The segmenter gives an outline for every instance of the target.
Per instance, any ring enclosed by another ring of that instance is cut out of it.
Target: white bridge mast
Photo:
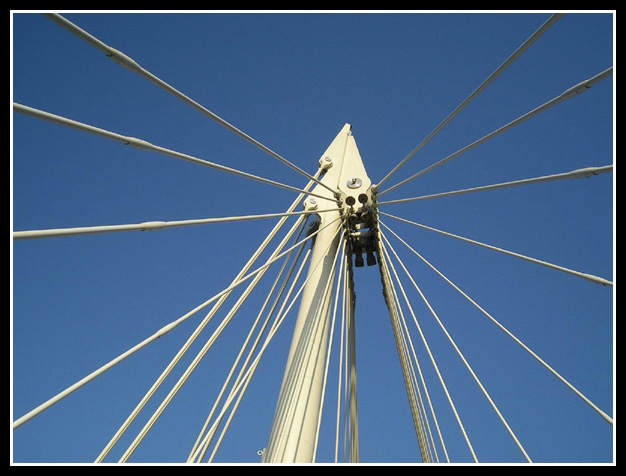
[[[336,192],[334,196],[327,188],[317,185],[313,192],[333,199],[325,200],[308,197],[304,208],[313,211],[335,208],[337,200],[344,211],[321,213],[317,215],[320,228],[325,227],[315,238],[309,271],[309,277],[302,294],[301,302],[268,446],[263,455],[263,462],[313,462],[317,435],[330,321],[330,307],[336,254],[340,243],[340,228],[343,224],[349,232],[351,226],[345,222],[351,217],[371,213],[372,199],[370,188],[371,182],[365,171],[356,143],[351,133],[351,126],[346,124],[321,157],[319,165],[327,171],[320,181]],[[352,386],[347,412],[351,415],[350,430],[352,445],[347,456],[354,461],[358,460],[358,435],[356,429],[356,374],[354,361],[355,351],[352,343],[348,353],[350,374],[348,378]]]

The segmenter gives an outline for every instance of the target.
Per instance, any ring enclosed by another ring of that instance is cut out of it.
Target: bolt
[[[305,210],[316,210],[318,207],[317,201],[313,198],[311,196],[308,200],[304,202],[304,206]]]
[[[348,180],[347,183],[348,188],[354,189],[359,188],[362,184],[362,182],[360,178],[355,177]]]
[[[328,170],[329,168],[333,167],[333,162],[331,156],[325,156],[319,160],[320,167],[324,170]]]

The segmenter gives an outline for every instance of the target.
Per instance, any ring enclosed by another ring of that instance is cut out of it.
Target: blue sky
[[[549,12],[523,13],[217,14],[65,14],[67,18],[311,174],[323,152],[346,122],[350,124],[372,182],[380,180],[549,17]],[[274,224],[264,221],[16,242],[12,246],[12,417],[16,419],[228,286]],[[12,229],[25,230],[191,219],[285,211],[294,193],[14,113],[12,152]],[[15,13],[13,19],[13,101],[302,188],[308,180],[141,77],[113,63],[100,52],[40,14]],[[613,289],[388,219],[386,223],[608,414],[613,415],[614,376]],[[613,428],[393,238],[392,242],[535,462],[613,462]],[[386,212],[613,281],[614,253],[613,173],[587,178],[381,207]],[[561,104],[386,195],[390,200],[612,164],[614,141],[613,80],[609,78],[578,97]],[[392,185],[614,65],[614,14],[568,13],[386,184]],[[198,315],[13,432],[14,463],[87,463],[93,461],[200,320]],[[420,459],[376,267],[356,269],[360,455],[364,463],[411,463]],[[134,462],[184,462],[266,288],[260,286],[130,460]],[[406,285],[481,463],[522,462],[522,456],[413,291]],[[269,349],[215,461],[259,463],[258,451],[266,446],[295,316],[293,312]],[[472,461],[439,388],[431,385],[451,460],[462,463]],[[162,391],[106,459],[116,461],[164,395]],[[324,420],[318,461],[332,460],[333,409]]]

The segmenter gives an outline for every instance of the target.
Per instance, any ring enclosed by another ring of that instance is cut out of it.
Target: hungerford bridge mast
[[[107,45],[58,14],[45,14],[49,18],[94,46],[116,62],[151,81],[310,179],[308,187],[299,189],[238,170],[164,148],[140,139],[119,134],[16,103],[13,108],[15,112],[87,132],[144,150],[156,152],[299,192],[299,196],[285,213],[168,222],[156,221],[125,225],[22,231],[13,232],[13,240],[20,240],[124,231],[152,231],[172,227],[281,217],[280,226],[287,217],[298,216],[298,221],[265,265],[250,273],[251,260],[229,287],[84,378],[15,421],[12,427],[16,429],[138,350],[167,333],[198,310],[215,303],[219,304],[238,285],[254,277],[245,295],[253,288],[269,265],[298,247],[301,254],[307,242],[312,243],[298,272],[299,276],[305,262],[310,263],[303,285],[295,296],[301,300],[268,444],[261,454],[263,462],[315,462],[326,377],[329,336],[338,306],[339,289],[343,288],[342,312],[345,317],[345,422],[344,427],[345,461],[359,462],[359,447],[355,329],[355,297],[352,275],[354,267],[378,265],[386,304],[388,309],[422,461],[427,462],[449,461],[445,445],[441,439],[442,454],[437,453],[435,441],[441,434],[435,415],[427,416],[427,410],[432,408],[426,388],[420,391],[421,372],[412,358],[399,297],[406,297],[391,259],[392,254],[404,266],[386,238],[387,231],[401,240],[393,231],[380,222],[379,215],[393,216],[377,211],[380,204],[425,199],[429,196],[382,202],[378,199],[389,191],[446,162],[563,101],[576,97],[613,73],[611,68],[573,86],[555,98],[392,187],[383,190],[381,186],[402,166],[563,15],[553,15],[402,161],[377,184],[373,184],[364,166],[349,124],[344,126],[319,159],[319,171],[314,175],[308,174],[158,78],[123,53]],[[612,164],[602,167],[590,167],[563,173],[443,193],[436,196],[452,195],[566,179],[589,177],[612,171]],[[605,286],[612,286],[611,281],[438,230],[431,229],[468,242],[577,276]],[[538,361],[612,425],[613,420],[502,325],[450,282],[460,292]],[[266,346],[278,327],[270,327],[268,338],[256,358],[249,357],[248,366],[239,376],[226,398],[225,408],[240,397],[238,392],[247,385]],[[188,462],[201,462],[224,414],[224,408],[211,427],[208,420],[188,458]],[[97,462],[102,461],[179,359],[178,354],[159,379],[98,457]],[[527,461],[531,459],[431,307],[432,312]],[[119,461],[127,460],[196,364],[195,360]],[[438,375],[474,460],[478,460],[443,381]],[[283,246],[298,226],[307,236],[287,250]],[[188,341],[189,346],[213,315],[211,312]],[[257,253],[255,258],[279,228],[278,224]],[[424,339],[425,347],[437,372],[437,366]],[[223,322],[229,322],[239,302]],[[305,231],[306,217],[314,217]],[[214,341],[212,336],[199,359]],[[281,323],[289,308],[275,322]],[[303,202],[304,211],[294,211]]]

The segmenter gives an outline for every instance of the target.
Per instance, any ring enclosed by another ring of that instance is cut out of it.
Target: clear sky
[[[549,17],[550,12],[526,13],[439,13],[65,14],[68,19],[311,174],[327,146],[346,123],[350,124],[371,180],[377,183]],[[16,419],[227,287],[276,221],[264,221],[14,242],[12,246],[12,419]],[[295,198],[292,192],[18,114],[12,114],[12,230],[93,226],[283,212]],[[12,94],[16,102],[295,186],[305,186],[307,179],[135,73],[113,63],[104,54],[38,13],[13,14]],[[386,223],[609,415],[614,415],[614,289],[386,218]],[[395,239],[391,241],[535,462],[612,462],[614,457],[614,429]],[[614,247],[613,173],[593,177],[386,206],[382,211],[613,281]],[[384,196],[388,199],[410,197],[613,164],[614,137],[613,76],[582,95],[561,104]],[[386,184],[392,185],[614,65],[614,15],[610,13],[568,13]],[[93,461],[205,314],[199,314],[13,432],[14,463],[87,463]],[[421,461],[376,266],[355,272],[360,456],[363,462],[406,463]],[[130,462],[184,462],[267,288],[260,285],[134,454]],[[480,462],[492,463],[525,461],[409,282],[404,281]],[[295,316],[293,311],[271,344],[215,461],[259,463],[258,451],[266,447]],[[463,463],[472,459],[440,389],[431,374],[431,389],[451,461]],[[183,370],[177,370],[105,461],[116,461]],[[323,422],[318,461],[332,461],[334,407],[330,403]],[[428,363],[417,333],[413,337],[425,368]]]

